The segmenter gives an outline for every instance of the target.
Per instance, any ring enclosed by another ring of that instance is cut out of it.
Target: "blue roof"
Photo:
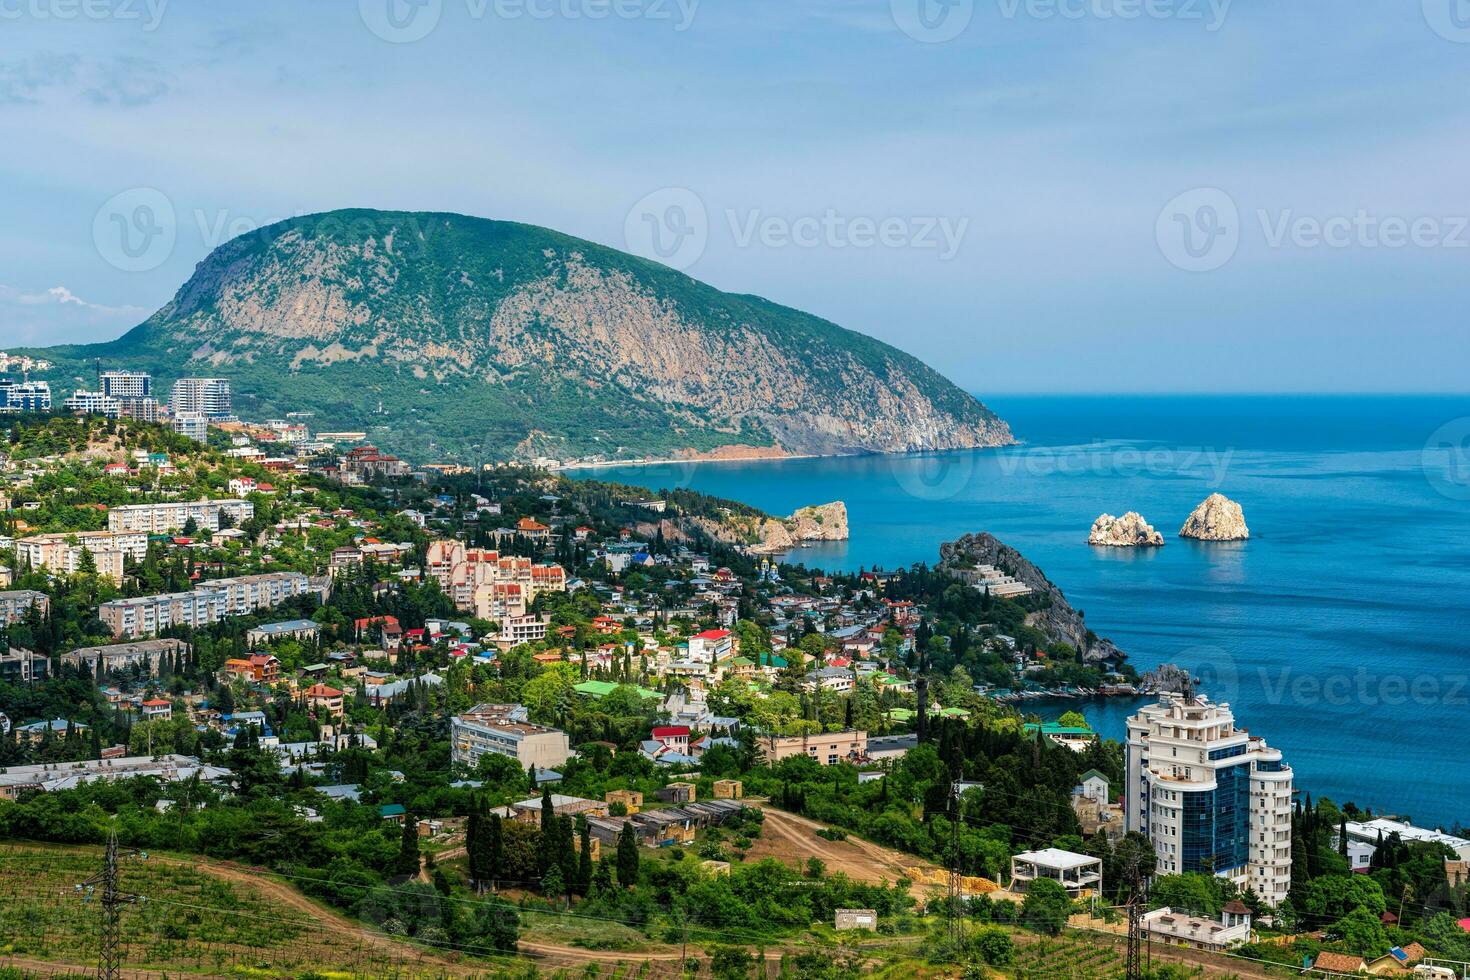
[[[293,620],[262,625],[255,628],[256,632],[271,634],[280,634],[320,628],[318,623],[310,620]]]

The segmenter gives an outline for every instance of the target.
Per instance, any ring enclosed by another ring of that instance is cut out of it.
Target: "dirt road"
[[[842,841],[829,841],[815,834],[826,825],[755,801],[747,801],[761,807],[766,816],[762,833],[748,853],[747,861],[770,857],[794,866],[802,866],[808,858],[815,857],[823,861],[829,873],[840,871],[857,881],[874,884],[885,880],[891,884],[911,869],[940,870],[931,862],[851,836]]]

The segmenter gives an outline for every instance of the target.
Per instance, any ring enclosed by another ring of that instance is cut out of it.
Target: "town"
[[[1038,613],[1058,601],[1011,566],[938,564],[837,575],[753,552],[734,536],[708,533],[744,506],[696,494],[571,480],[531,467],[415,464],[370,446],[364,433],[312,433],[309,418],[241,421],[224,378],[179,378],[161,403],[147,373],[98,370],[97,387],[53,405],[44,382],[0,380],[0,835],[12,848],[0,860],[0,954],[45,959],[44,897],[25,882],[50,846],[123,848],[194,869],[249,866],[322,904],[337,923],[410,951],[393,969],[454,975],[530,955],[548,970],[654,962],[719,978],[749,977],[775,955],[783,975],[850,980],[882,963],[955,965],[976,976],[1133,976],[1144,943],[1150,976],[1397,975],[1450,979],[1470,972],[1470,835],[1311,796],[1280,751],[1189,681],[1147,695],[1126,658],[1049,631]],[[1079,707],[1050,722],[1022,712],[1028,691],[1126,691],[1140,699],[1123,742],[1100,737]],[[209,940],[291,976],[269,930]],[[190,972],[183,952],[137,949],[140,966]]]

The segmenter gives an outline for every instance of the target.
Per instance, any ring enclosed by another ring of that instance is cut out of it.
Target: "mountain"
[[[306,411],[315,430],[366,430],[377,445],[418,456],[500,459],[901,452],[1008,444],[1011,430],[994,413],[915,358],[878,341],[759,297],[725,293],[656,263],[539,227],[452,214],[349,210],[285,220],[234,239],[208,255],[170,303],[117,341],[35,351],[53,362],[57,396],[91,383],[95,366],[151,370],[163,392],[174,377],[202,374],[232,379],[237,413],[255,419]]]

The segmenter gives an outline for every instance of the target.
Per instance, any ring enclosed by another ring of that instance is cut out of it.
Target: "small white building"
[[[1219,952],[1250,941],[1251,917],[1249,910],[1240,902],[1232,901],[1225,906],[1219,919],[1209,919],[1177,912],[1167,907],[1147,912],[1142,918],[1143,928],[1150,938],[1165,944]]]
[[[1063,886],[1071,897],[1076,898],[1095,890],[1100,892],[1102,885],[1102,859],[1055,848],[1026,852],[1013,856],[1011,866],[1011,891],[1024,894],[1032,882],[1041,878],[1051,878]]]

